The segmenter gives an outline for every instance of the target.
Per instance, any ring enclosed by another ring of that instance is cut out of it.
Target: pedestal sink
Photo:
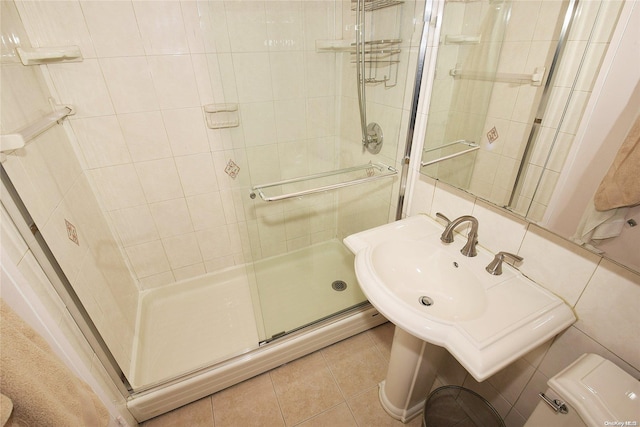
[[[381,402],[387,413],[405,422],[419,412],[434,379],[442,349],[449,351],[476,380],[482,381],[571,325],[576,320],[571,308],[556,296],[530,280],[509,266],[505,266],[502,275],[496,276],[486,273],[485,268],[493,258],[492,254],[479,247],[477,257],[465,257],[459,252],[466,239],[458,235],[452,244],[442,244],[439,239],[444,227],[425,215],[419,215],[349,236],[343,241],[355,255],[355,270],[360,286],[371,303],[397,327],[387,376],[380,389]]]

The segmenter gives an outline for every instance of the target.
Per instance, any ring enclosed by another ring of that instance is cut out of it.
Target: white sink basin
[[[449,323],[477,318],[485,312],[487,305],[487,299],[484,287],[478,285],[478,281],[471,271],[459,263],[457,259],[437,246],[425,241],[389,240],[374,247],[371,252],[371,263],[374,273],[381,279],[380,284],[386,287],[388,291],[408,305],[413,307],[427,318]]]
[[[426,216],[419,215],[349,236],[343,241],[355,255],[355,271],[362,290],[373,305],[393,323],[416,337],[435,345],[445,347],[478,381],[482,381],[571,325],[576,319],[571,309],[561,299],[525,277],[505,263],[502,276],[492,276],[484,270],[493,258],[492,254],[478,246],[478,255],[472,258],[463,256],[459,251],[466,241],[466,236],[456,235],[453,243],[446,245],[440,242],[439,237],[444,227]]]

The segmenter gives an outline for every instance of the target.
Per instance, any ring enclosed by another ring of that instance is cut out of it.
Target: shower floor
[[[241,266],[173,285],[149,291],[142,297],[139,310],[138,342],[131,381],[134,388],[145,386],[218,362],[258,347],[260,337],[258,325],[263,325],[268,338],[283,332],[288,332],[356,305],[367,300],[357,284],[353,266],[354,255],[339,241],[333,240],[279,256],[258,261],[253,264],[257,286],[248,279],[246,267]],[[342,291],[333,290],[331,285],[334,280],[344,281],[348,286]],[[251,293],[259,295],[259,307],[254,311]],[[261,313],[262,319],[256,319],[254,313]]]
[[[270,338],[283,332],[288,332],[366,301],[365,297],[357,283],[354,270],[354,256],[339,240],[331,240],[286,254],[286,255],[258,261],[254,265],[266,338]],[[337,280],[346,282],[346,289],[339,291],[332,289],[332,283]]]
[[[248,279],[244,266],[209,275],[203,276],[186,282],[153,290],[144,295],[141,302],[137,353],[131,382],[134,388],[149,385],[225,359],[256,347],[259,341]]]

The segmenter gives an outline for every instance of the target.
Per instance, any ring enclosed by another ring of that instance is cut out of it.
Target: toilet
[[[549,387],[531,415],[525,424],[525,427],[569,427],[640,426],[640,382],[613,363],[595,354],[585,354],[547,382]]]

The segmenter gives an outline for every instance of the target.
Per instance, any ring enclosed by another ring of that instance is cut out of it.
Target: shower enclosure
[[[394,220],[398,196],[397,174],[411,100],[404,96],[412,86],[416,49],[422,29],[423,3],[364,1],[361,15],[352,1],[111,1],[69,2],[2,2],[2,146],[3,204],[15,221],[27,221],[38,243],[48,248],[73,314],[104,353],[102,360],[122,380],[124,394],[141,395],[282,342],[310,326],[364,311],[375,313],[360,290],[353,271],[353,255],[341,244],[344,236]],[[374,154],[363,149],[359,125],[358,79],[366,92],[365,112],[384,129],[384,142]],[[356,56],[356,33],[362,42]],[[370,322],[384,322],[381,315]]]

